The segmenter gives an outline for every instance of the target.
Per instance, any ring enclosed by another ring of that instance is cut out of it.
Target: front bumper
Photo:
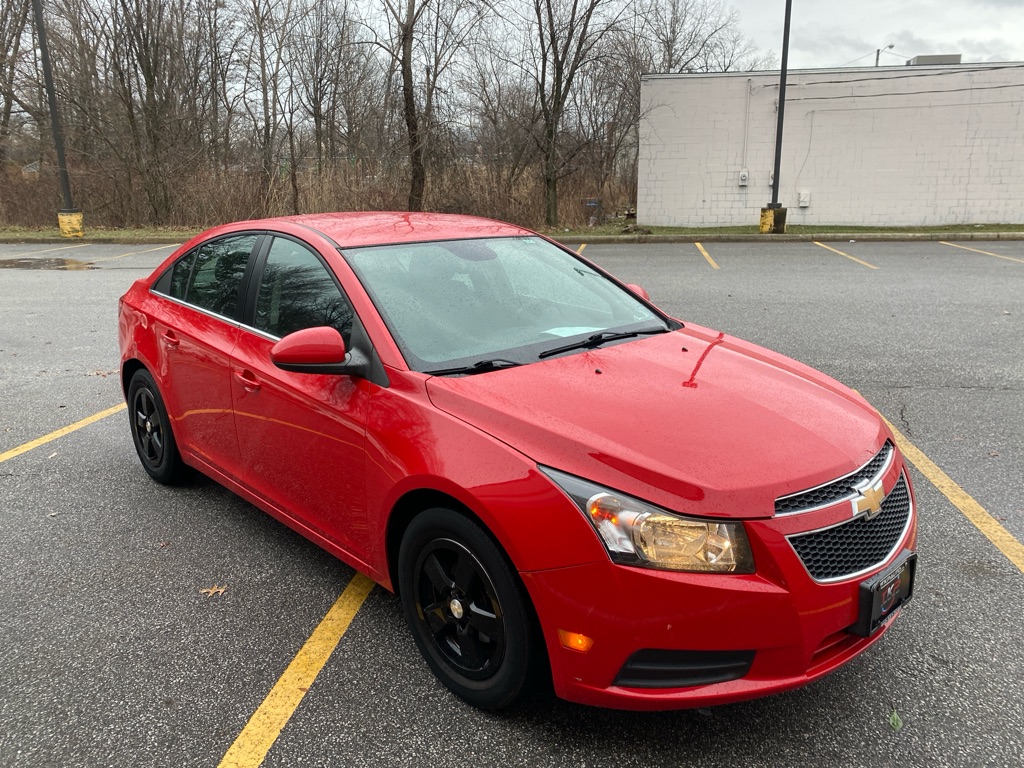
[[[584,704],[623,709],[649,710],[695,707],[739,701],[801,687],[837,669],[873,645],[890,628],[897,609],[871,637],[859,637],[850,631],[859,619],[861,583],[887,568],[916,543],[916,505],[895,550],[880,564],[847,580],[814,581],[786,537],[797,533],[829,526],[849,517],[849,503],[811,513],[745,523],[758,572],[749,575],[682,573],[621,566],[609,561],[521,575],[537,611],[549,653],[555,690],[560,697]],[[593,645],[586,654],[562,646],[558,630],[593,638]],[[674,685],[672,681],[708,679],[707,684]],[[702,660],[707,660],[706,677],[700,678]],[[679,670],[692,670],[690,678]]]

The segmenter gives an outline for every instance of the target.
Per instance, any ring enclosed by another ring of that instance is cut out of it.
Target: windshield
[[[653,332],[667,330],[675,326],[582,260],[538,237],[517,237],[404,244],[347,249],[343,252],[382,316],[411,369],[429,372],[501,358],[507,364],[524,364],[580,340],[591,346],[621,337],[608,334],[596,343],[588,339],[603,332]],[[483,365],[475,370],[493,370],[496,366]]]

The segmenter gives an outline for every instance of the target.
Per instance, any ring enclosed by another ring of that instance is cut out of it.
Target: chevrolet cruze
[[[120,300],[121,375],[135,447],[144,468],[157,482],[174,484],[196,468],[400,596],[408,626],[427,664],[448,688],[475,706],[499,710],[548,679],[560,697],[587,704],[630,709],[682,708],[735,701],[803,686],[849,661],[880,639],[914,591],[916,512],[907,467],[884,421],[858,394],[811,368],[741,340],[666,315],[639,286],[625,285],[579,255],[518,226],[466,216],[351,212],[240,222],[210,230],[179,248],[150,277],[136,282]]]

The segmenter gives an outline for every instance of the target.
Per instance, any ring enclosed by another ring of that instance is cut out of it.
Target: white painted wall
[[[779,200],[788,210],[787,224],[910,225],[1024,223],[1024,63],[923,67],[895,67],[791,71],[788,75]],[[722,226],[758,224],[760,209],[771,201],[770,175],[773,168],[779,72],[700,75],[650,75],[643,78],[641,96],[647,115],[641,120],[637,211],[639,224],[673,226]],[[745,167],[749,174],[747,187],[739,185],[739,174]],[[809,194],[809,207],[798,207],[800,193]]]

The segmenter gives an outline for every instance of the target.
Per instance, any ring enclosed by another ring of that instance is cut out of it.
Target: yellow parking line
[[[952,243],[944,241],[940,241],[941,244],[970,251],[975,253],[992,256],[998,258],[1020,263],[1024,263],[1024,259],[1020,259],[1013,257],[998,254]]]
[[[179,244],[172,244],[168,245],[164,245],[144,250],[130,252],[109,257],[104,257],[91,260],[90,263],[95,263],[106,262],[121,259],[130,256],[148,253],[169,248],[176,248]]]
[[[587,243],[582,243],[579,247],[577,251],[577,253],[582,254],[582,253],[586,247]]]
[[[1024,574],[1024,546],[972,497],[958,485],[904,436],[894,425],[886,420],[896,439],[901,452],[937,488],[949,499],[951,503],[993,543],[1020,571]]]
[[[126,404],[121,403],[70,425],[0,454],[0,463],[6,461],[57,439],[126,409]]]
[[[868,263],[834,248],[817,241],[812,241],[817,245],[835,253],[845,257],[866,267],[873,269],[878,269],[879,267]]]
[[[258,768],[349,626],[352,620],[374,586],[374,581],[357,572],[346,588],[302,647],[233,743],[219,764],[218,768]]]
[[[715,262],[705,249],[700,242],[695,242],[694,244],[704,257],[711,266],[711,267],[715,269],[719,269],[719,265]]]
[[[64,250],[84,247],[90,243],[78,243],[78,244],[62,246],[58,247],[41,250],[29,251],[4,257],[5,259],[12,258],[17,258]]]

